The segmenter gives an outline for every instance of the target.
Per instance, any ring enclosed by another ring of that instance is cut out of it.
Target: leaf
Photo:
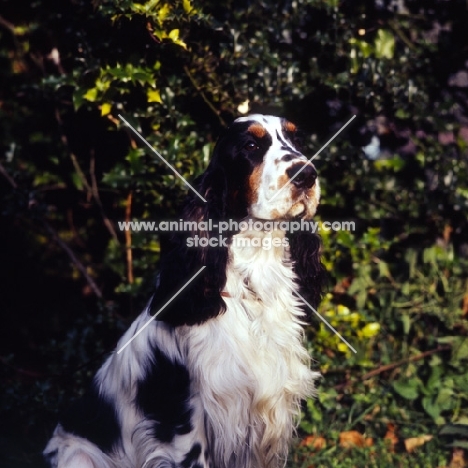
[[[84,96],[87,92],[85,90],[81,88],[77,88],[73,93],[73,101],[74,109],[77,110],[81,107],[85,100]]]
[[[400,119],[405,119],[410,117],[410,113],[405,109],[399,108],[395,113],[395,117],[399,118]]]
[[[378,58],[386,58],[390,59],[394,57],[395,41],[393,34],[389,30],[379,29],[377,33],[377,36],[374,42],[375,50],[375,56]]]
[[[356,431],[348,431],[340,433],[339,442],[340,446],[344,448],[357,447],[366,447],[373,445],[373,440],[370,438],[364,438],[363,435]]]
[[[372,53],[373,49],[372,45],[364,41],[356,40],[355,39],[355,43],[358,47],[362,54],[364,58],[368,58]]]
[[[406,335],[408,335],[411,327],[411,320],[409,316],[405,314],[401,316],[401,320],[403,327],[403,333]]]
[[[438,339],[438,342],[444,344],[450,344],[452,347],[452,356],[450,362],[453,365],[459,365],[461,360],[465,360],[468,359],[468,338],[461,336],[446,336]]]
[[[380,330],[380,324],[376,322],[372,322],[365,325],[360,331],[360,335],[364,337],[369,338],[374,336],[378,334]]]
[[[101,116],[104,116],[109,114],[112,108],[112,104],[108,103],[103,103],[101,107]]]
[[[424,397],[422,400],[422,405],[427,414],[431,416],[433,419],[437,419],[439,417],[441,410],[440,406],[430,397]]]
[[[312,420],[315,421],[321,421],[322,419],[322,414],[321,412],[312,399],[308,399],[307,402],[307,410],[310,415]]]
[[[421,446],[425,444],[427,442],[433,439],[433,435],[424,435],[422,436],[413,438],[409,438],[405,440],[404,439],[404,444],[407,451],[409,453],[413,452],[416,448]]]
[[[443,374],[443,371],[442,366],[434,366],[433,368],[432,366],[431,374],[425,385],[426,389],[432,393],[442,385],[441,378]]]
[[[448,445],[448,446],[461,448],[468,449],[468,441],[464,440],[456,440],[449,444]],[[461,465],[462,467],[467,466],[465,465]]]
[[[401,380],[394,381],[393,386],[396,392],[404,398],[408,400],[415,400],[419,395],[420,382],[418,378],[413,378],[405,381]]]
[[[468,448],[468,443],[465,441],[463,441],[461,446],[458,449],[459,444],[456,440],[453,444],[449,444],[449,446],[452,445],[457,448],[453,449],[452,457],[448,466],[448,468],[464,468],[466,467],[465,458],[465,454],[463,450],[462,449],[465,444],[465,448]]]
[[[394,450],[394,448],[398,442],[398,438],[395,433],[395,425],[388,422],[387,427],[387,431],[384,437],[385,442],[387,442],[389,446],[389,449],[392,453]]]
[[[325,448],[326,446],[326,439],[322,437],[318,436],[310,435],[301,441],[300,446],[309,448],[310,449],[314,451],[317,451]]]
[[[454,397],[454,393],[453,389],[449,385],[451,379],[445,379],[440,390],[437,395],[436,401],[438,405],[442,411],[449,410],[454,408],[456,404]]]
[[[162,100],[160,95],[160,91],[158,90],[149,89],[147,92],[147,101],[149,102],[153,102],[162,103]]]
[[[185,49],[187,49],[187,46],[179,37],[180,30],[178,29],[172,29],[166,37],[172,41],[173,43],[178,45],[184,48]]]
[[[463,437],[467,437],[468,439],[468,425],[462,424],[450,424],[445,426],[440,430],[439,435],[457,435]]]
[[[83,180],[81,178],[76,172],[72,172],[71,174],[71,178],[73,183],[78,190],[82,190],[84,186],[83,184]]]
[[[97,98],[98,90],[97,88],[91,88],[85,93],[83,97],[87,100],[91,102],[95,102]]]
[[[170,13],[170,7],[168,3],[166,3],[160,8],[157,14],[157,16],[159,21],[162,22],[165,20],[166,20]]]
[[[379,271],[379,275],[382,277],[386,278],[390,278],[392,277],[390,271],[388,264],[388,263],[382,261],[378,263]]]
[[[196,11],[193,6],[191,0],[182,0],[182,5],[185,12],[186,13],[190,15],[192,15],[196,13]]]

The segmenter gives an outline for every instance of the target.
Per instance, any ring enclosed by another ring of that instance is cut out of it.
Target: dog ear
[[[168,253],[162,253],[159,284],[150,304],[150,313],[154,316],[168,301],[172,301],[158,315],[158,319],[174,326],[199,324],[224,312],[226,307],[221,295],[226,283],[226,271],[228,260],[228,243],[230,239],[221,237],[216,230],[217,223],[225,218],[226,214],[227,187],[226,176],[222,167],[211,163],[207,170],[195,183],[196,190],[205,198],[206,203],[195,193],[189,193],[182,216],[190,230],[173,234],[169,242]],[[196,275],[188,285],[187,282]]]
[[[293,268],[299,280],[300,293],[312,307],[317,308],[321,299],[323,289],[326,283],[326,271],[320,259],[321,255],[321,241],[318,235],[305,231],[302,231],[288,234],[291,258],[293,262]],[[307,311],[308,317],[313,312],[305,305],[303,310]]]

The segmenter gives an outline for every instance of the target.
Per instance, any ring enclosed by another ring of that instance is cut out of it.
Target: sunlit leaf
[[[394,57],[395,42],[394,35],[390,31],[382,29],[378,29],[377,36],[374,43],[375,49],[375,54],[377,58],[385,58],[390,59]]]
[[[103,103],[101,107],[101,116],[104,116],[109,114],[112,108],[112,104],[110,103]]]
[[[407,380],[400,380],[393,382],[393,386],[397,393],[401,395],[404,398],[408,400],[415,400],[419,395],[419,389],[421,385],[419,379],[412,378]]]
[[[162,100],[160,95],[160,91],[158,90],[149,89],[147,92],[147,101],[149,102],[153,102],[162,103]]]
[[[376,322],[372,323],[370,323],[366,324],[362,330],[360,330],[360,334],[364,337],[368,338],[372,337],[376,335],[380,332],[380,324]]]
[[[96,88],[90,88],[84,95],[84,99],[88,100],[88,101],[92,102],[96,101],[98,93],[98,89]]]

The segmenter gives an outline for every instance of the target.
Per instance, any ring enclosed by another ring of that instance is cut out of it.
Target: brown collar
[[[225,291],[223,291],[219,294],[223,297],[231,298],[233,296],[229,295],[231,294]]]

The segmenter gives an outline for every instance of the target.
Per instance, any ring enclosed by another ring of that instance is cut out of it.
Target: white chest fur
[[[302,343],[303,337],[301,301],[292,293],[297,288],[284,232],[276,231],[268,233],[253,231],[234,235],[230,251],[225,292],[226,312],[218,317],[188,330],[190,368],[195,370],[194,384],[209,418],[206,429],[215,445],[211,450],[215,466],[220,467],[270,468],[281,466],[299,411],[300,401],[314,392],[314,379],[319,375],[309,370],[310,358]],[[239,453],[238,447],[246,446],[245,453]],[[251,441],[257,441],[257,446],[252,448]]]

